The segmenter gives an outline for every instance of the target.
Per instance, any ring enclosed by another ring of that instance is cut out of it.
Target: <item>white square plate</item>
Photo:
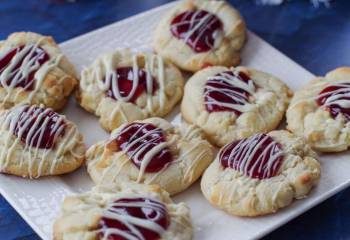
[[[350,161],[347,153],[322,155],[320,159],[322,166],[322,176],[319,186],[313,190],[308,198],[294,202],[291,206],[273,215],[255,218],[241,218],[227,215],[223,212],[212,207],[204,198],[200,192],[198,183],[194,184],[191,188],[174,198],[175,202],[184,201],[191,207],[194,230],[194,239],[203,240],[218,239],[222,240],[231,239],[253,239],[261,237],[341,190],[350,185]],[[12,176],[0,175],[0,192],[43,239],[52,239],[52,223],[58,215],[62,200],[66,195],[79,193],[90,189],[93,184],[86,173],[87,169],[83,168],[74,173],[59,177],[50,177],[34,180],[23,179]],[[76,66],[79,72],[85,66],[90,64],[98,54],[118,48],[128,47],[138,50],[150,51],[153,31],[162,14],[170,8],[173,3],[171,3],[116,23],[87,34],[65,42],[60,45],[63,51]],[[313,75],[295,63],[261,39],[249,32],[249,40],[243,51],[243,64],[261,70],[272,73],[282,79],[294,90],[298,89],[311,79]],[[72,98],[64,113],[69,119],[77,123],[84,136],[88,146],[108,136],[100,127],[95,117],[82,110]],[[167,118],[175,122],[179,121],[177,109]]]

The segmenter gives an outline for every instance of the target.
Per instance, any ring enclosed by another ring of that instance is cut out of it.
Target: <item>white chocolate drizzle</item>
[[[23,111],[12,119],[10,123],[10,131],[15,132],[17,127],[17,137],[22,138],[26,130],[29,129],[27,134],[25,138],[25,144],[28,146],[38,147],[43,140],[44,133],[46,128],[47,128],[49,123],[52,119],[56,118],[55,124],[51,130],[51,132],[55,134],[54,137],[55,139],[63,133],[64,129],[64,119],[61,115],[55,114],[49,117],[48,115],[52,110],[48,108],[43,111],[39,108],[31,107],[27,111]],[[38,136],[38,139],[36,143],[38,145],[34,145],[34,141]],[[43,124],[40,127],[39,124]]]
[[[223,156],[229,154],[228,161],[228,166],[232,167],[243,174],[252,178],[255,172],[259,172],[259,178],[262,179],[270,177],[274,173],[276,172],[280,162],[277,160],[284,155],[284,151],[274,141],[270,141],[266,147],[261,145],[272,137],[264,134],[256,134],[246,139],[239,140],[239,142],[234,142],[227,145],[220,151],[219,155],[221,160]],[[231,151],[230,149],[232,144],[236,144]],[[259,150],[260,152],[263,146],[264,148],[261,153],[257,153]],[[266,163],[266,159],[268,159]]]
[[[149,112],[153,112],[158,110],[153,106],[152,101],[154,94],[155,87],[153,81],[153,77],[157,75],[158,89],[159,95],[158,99],[159,103],[159,109],[163,109],[165,101],[164,87],[165,89],[164,68],[164,63],[162,58],[158,55],[150,54],[141,55],[133,54],[132,57],[132,89],[127,96],[122,96],[119,89],[118,82],[118,76],[116,72],[113,56],[105,56],[102,61],[104,66],[104,70],[99,66],[94,69],[94,77],[98,79],[97,83],[100,90],[105,91],[111,89],[117,101],[130,102],[136,91],[140,83],[139,80],[139,72],[141,69],[138,63],[138,58],[143,56],[144,60],[144,70],[146,73],[146,90],[147,102],[146,107]],[[122,108],[118,108],[118,112],[122,110],[122,116],[126,116]]]
[[[332,105],[337,105],[342,108],[346,109],[350,109],[350,83],[348,82],[342,82],[328,86],[325,88],[329,87],[333,87],[338,88],[331,91],[325,92],[321,94],[316,98],[321,98],[325,97],[327,98],[324,103],[323,105],[327,107],[331,106]]]
[[[1,119],[0,131],[6,134],[2,136],[4,139],[0,152],[0,171],[4,171],[8,166],[19,159],[19,166],[22,167],[27,164],[28,175],[30,178],[42,176],[43,167],[49,167],[49,174],[53,174],[57,164],[63,161],[65,157],[64,153],[68,148],[72,150],[72,145],[74,145],[76,141],[75,137],[78,133],[76,127],[65,128],[66,125],[61,123],[66,120],[63,116],[55,114],[57,121],[52,130],[55,133],[53,141],[54,145],[50,148],[46,149],[33,146],[33,139],[38,136],[39,137],[37,143],[38,145],[43,139],[43,134],[50,118],[45,116],[45,114],[52,109],[45,109],[41,112],[36,106],[20,105],[2,114]],[[24,143],[21,139],[26,129],[29,129]],[[74,157],[83,157],[75,154],[71,152]],[[17,127],[17,136],[13,134]],[[44,120],[42,124],[40,120]],[[41,127],[37,125],[41,123]],[[64,137],[60,136],[64,133]]]
[[[201,151],[192,160],[193,153],[197,151],[199,147],[203,144],[207,145],[207,141],[197,137],[200,131],[201,130],[193,125],[189,125],[191,126],[186,127],[184,132],[181,134],[182,136],[180,141],[190,142],[191,145],[192,146],[177,155],[179,156],[174,155],[174,159],[170,162],[164,165],[164,167],[157,172],[148,174],[147,178],[143,179],[145,172],[139,171],[137,179],[137,183],[152,184],[159,184],[159,178],[157,177],[164,175],[166,169],[173,165],[180,164],[184,166],[184,172],[183,181],[185,184],[192,181],[193,174],[196,170],[196,168],[205,157],[212,154],[212,149],[206,148]],[[126,171],[125,167],[130,161],[129,157],[123,158],[120,156],[125,154],[125,151],[115,152],[116,156],[113,156],[114,161],[111,161],[111,166],[101,169],[101,175],[99,183],[112,182],[118,181],[118,177],[125,174],[124,172]],[[95,157],[89,164],[89,169],[96,167],[96,165],[104,159],[105,155],[101,153],[101,154]],[[179,145],[177,144],[178,138],[174,137],[175,138],[167,138],[167,146]],[[110,140],[104,143],[105,144],[109,142],[114,140],[120,133],[118,133],[111,136]],[[170,129],[163,129],[164,132]]]
[[[255,86],[253,80],[249,79],[248,82],[243,81],[239,75],[238,71],[234,69],[230,69],[229,71],[232,75],[226,71],[214,76],[208,78],[204,91],[204,96],[208,99],[203,102],[207,105],[214,105],[230,109],[234,111],[243,112],[247,111],[253,107],[253,105],[249,103],[249,95],[248,97],[243,93],[231,88],[240,89],[247,93],[251,96],[254,95],[256,87]],[[219,101],[209,95],[215,92],[217,92],[231,99],[233,103]],[[220,85],[220,87],[210,85],[208,84]]]
[[[205,33],[209,26],[211,26],[214,22],[218,20],[221,21],[215,15],[209,12],[203,17],[201,18],[197,18],[197,16],[203,11],[201,10],[195,10],[194,13],[191,11],[187,11],[183,16],[180,22],[171,25],[171,30],[175,32],[178,27],[189,24],[189,31],[188,31],[181,37],[185,43],[188,43],[190,38],[197,32],[198,32],[198,36],[196,38],[193,43],[194,48],[196,47],[198,43],[202,38],[204,33]],[[209,42],[205,38],[207,44],[210,48],[211,49],[221,44],[223,34],[221,29],[214,31],[212,38],[213,36],[214,40],[214,45]],[[185,20],[192,14],[193,14],[190,19],[191,20]],[[178,32],[177,35],[181,35]]]
[[[143,129],[147,127],[148,124],[142,124],[138,130],[129,138],[134,140],[129,142],[127,146],[122,150],[127,154],[134,145],[140,145],[134,150],[132,150],[132,155],[128,155],[128,157],[133,159],[138,166],[140,166],[139,175],[137,181],[140,182],[148,166],[154,157],[158,154],[163,150],[168,147],[168,143],[165,141],[157,145],[153,145],[158,142],[163,134],[163,130],[157,127],[156,129],[148,130],[145,134],[138,138],[136,137]],[[129,131],[135,125],[131,124],[120,131],[119,136]],[[151,149],[140,159],[140,155],[144,153],[150,146],[152,145]],[[141,141],[148,137],[152,138],[146,142],[140,144]]]
[[[34,88],[21,103],[31,103],[31,101],[42,85],[45,78],[48,73],[61,62],[62,54],[58,55],[58,57],[53,58],[50,55],[49,58],[46,62],[41,65],[38,60],[45,54],[44,50],[40,55],[35,52],[40,45],[44,38],[42,38],[34,44],[27,44],[22,47],[24,48],[17,47],[16,53],[7,66],[0,70],[0,81],[2,88],[6,90],[6,95],[2,101],[1,106],[7,103],[11,97],[11,102],[17,103],[20,96],[23,97],[23,92],[28,91],[29,84],[24,88],[16,86],[27,79],[30,73],[35,72],[33,82],[34,80]],[[7,55],[7,54],[14,49],[8,49],[10,51],[4,52],[0,55],[0,59]],[[20,67],[16,70],[18,63],[21,63]],[[15,92],[15,95],[12,94]]]
[[[140,227],[151,231],[157,233],[160,237],[165,232],[164,228],[156,222],[159,218],[168,216],[167,210],[165,206],[161,203],[156,200],[151,199],[147,198],[143,198],[139,196],[135,196],[134,199],[138,201],[122,202],[115,201],[108,204],[106,210],[103,212],[102,217],[122,223],[123,225],[127,227],[127,230],[122,230],[115,228],[103,228],[99,230],[103,233],[102,240],[108,240],[111,236],[115,235],[120,236],[128,240],[145,240],[145,239],[142,233],[137,227]],[[153,220],[144,219],[128,215],[123,209],[123,207],[136,208],[141,208],[145,211],[150,212],[157,214],[151,219]]]

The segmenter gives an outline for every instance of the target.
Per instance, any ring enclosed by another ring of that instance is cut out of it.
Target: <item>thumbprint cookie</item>
[[[102,55],[88,68],[83,70],[80,85],[80,89],[77,98],[83,108],[99,117],[102,127],[109,131],[111,131],[124,123],[128,123],[137,120],[141,120],[150,117],[162,117],[169,113],[176,104],[182,98],[184,81],[181,72],[174,66],[157,55],[144,53],[132,53],[129,49],[125,49]]]
[[[155,185],[147,185],[124,183],[120,183],[117,185],[107,185],[94,187],[92,191],[75,196],[67,197],[64,201],[61,215],[56,221],[54,225],[54,240],[124,240],[128,239],[133,240],[188,240],[192,239],[192,228],[190,218],[190,210],[184,203],[174,204],[168,194]]]
[[[9,110],[1,111],[0,116],[0,172],[24,177],[35,178],[43,176],[64,174],[72,171],[81,166],[84,160],[85,148],[82,137],[74,123],[70,122],[63,116],[58,114],[51,109],[35,105],[18,105]]]
[[[324,152],[338,152],[347,150],[350,145],[350,67],[343,67],[330,72],[324,77],[319,77],[309,83],[303,88],[296,92],[287,111],[287,128],[295,134],[304,137],[314,149]]]
[[[154,40],[154,47],[155,51],[165,58],[170,60],[181,69],[194,72],[208,66],[218,65],[225,66],[234,66],[239,64],[240,60],[240,51],[245,42],[246,36],[246,29],[244,21],[237,10],[236,10],[225,1],[204,0],[189,0],[182,1],[176,6],[168,12],[160,22],[156,30]]]
[[[147,184],[158,184],[164,189],[172,195],[182,191],[189,187],[192,183],[198,179],[214,158],[213,148],[202,136],[200,129],[192,125],[184,124],[177,128],[165,120],[158,118],[151,118],[142,121],[138,121],[123,125],[117,129],[113,131],[109,140],[95,144],[88,150],[86,155],[88,168],[88,172],[96,184],[105,184],[123,181],[135,182]]]
[[[65,104],[70,94],[77,84],[74,67],[61,52],[59,48],[52,38],[29,32],[20,32],[11,34],[5,41],[0,42],[0,106],[3,110],[19,104],[42,104],[55,110],[61,109]]]
[[[282,119],[289,102],[289,99],[292,94],[288,87],[281,81],[272,75],[249,68],[243,67],[232,68],[220,67],[209,67],[196,73],[190,78],[185,87],[185,92],[181,107],[181,112],[184,119],[188,122],[199,126],[206,134],[209,140],[214,144],[218,146],[222,146],[232,141],[247,137],[260,132],[267,132],[276,128]]]
[[[317,159],[316,153],[306,144],[303,138],[297,137],[287,131],[282,130],[280,131],[273,131],[267,134],[259,133],[244,139],[234,141],[226,145],[222,148],[214,161],[205,172],[202,177],[201,186],[202,191],[205,197],[210,203],[232,215],[245,216],[255,216],[273,213],[279,209],[287,206],[295,199],[300,199],[305,197],[314,185],[316,185],[320,177],[320,165]]]

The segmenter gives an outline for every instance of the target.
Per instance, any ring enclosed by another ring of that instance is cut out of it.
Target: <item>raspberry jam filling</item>
[[[283,154],[282,145],[275,141],[269,136],[265,134],[257,134],[248,138],[236,141],[226,145],[219,153],[219,158],[221,165],[225,168],[232,168],[251,178],[264,179],[270,178],[276,176],[283,160]]]
[[[167,164],[171,162],[173,158],[171,153],[167,146],[166,139],[161,129],[151,124],[147,123],[131,123],[122,129],[116,139],[115,139],[120,149],[126,153],[130,158],[133,163],[141,170],[147,172],[157,172],[167,166]]]
[[[106,95],[116,100],[122,100],[126,102],[135,102],[138,97],[144,92],[147,92],[147,94],[153,94],[157,86],[152,76],[147,76],[147,72],[143,69],[136,69],[138,74],[134,74],[133,67],[121,67],[116,69],[115,76],[111,75],[105,78],[105,82],[107,83],[108,89],[106,92]]]
[[[254,82],[249,77],[246,73],[230,70],[218,74],[215,76],[209,78],[206,83],[204,89],[204,100],[206,109],[209,113],[214,112],[230,111],[235,113],[236,115],[240,115],[243,110],[243,106],[249,103],[249,97],[255,92],[256,88]]]
[[[340,83],[333,85],[331,85],[325,88],[320,92],[317,100],[316,100],[319,106],[324,106],[329,112],[333,118],[336,118],[340,113],[344,116],[347,121],[350,121],[350,83]]]
[[[184,40],[187,45],[192,48],[193,51],[197,53],[206,52],[210,50],[215,47],[215,41],[219,39],[223,34],[223,25],[220,19],[214,15],[206,11],[202,10],[188,10],[178,15],[173,19],[171,23],[170,30],[174,37]]]
[[[56,139],[64,134],[65,123],[63,117],[56,113],[50,109],[46,109],[35,106],[30,107],[24,107],[18,114],[12,118],[11,126],[13,130],[14,135],[20,138],[22,142],[28,146],[45,149],[49,149],[53,147]]]
[[[168,228],[170,220],[167,210],[164,204],[154,200],[145,198],[123,198],[112,203],[104,213],[102,218],[99,223],[99,228],[101,231],[99,235],[99,239],[118,240],[127,240],[131,239],[144,240],[158,240],[164,231]]]
[[[25,89],[29,91],[34,89],[34,76],[37,71],[43,64],[49,60],[49,56],[42,48],[33,46],[20,46],[10,51],[6,54],[0,59],[0,75],[2,79],[0,82],[0,86],[10,88],[15,88],[20,87]]]

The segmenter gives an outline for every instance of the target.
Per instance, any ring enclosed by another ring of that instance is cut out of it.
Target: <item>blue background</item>
[[[334,0],[329,8],[321,7],[315,8],[305,0],[294,0],[279,6],[259,6],[252,0],[230,0],[230,2],[240,10],[246,21],[249,28],[291,58],[315,74],[321,75],[334,68],[346,65],[350,66],[350,0]],[[0,39],[5,39],[8,34],[17,31],[32,31],[54,36],[57,41],[61,42],[84,33],[168,2],[167,0],[78,0],[74,1],[46,0],[0,0]],[[350,189],[347,189],[321,204],[265,237],[264,239],[300,239],[350,239]],[[15,239],[30,240],[39,238],[6,201],[0,195],[0,240],[6,240]]]

